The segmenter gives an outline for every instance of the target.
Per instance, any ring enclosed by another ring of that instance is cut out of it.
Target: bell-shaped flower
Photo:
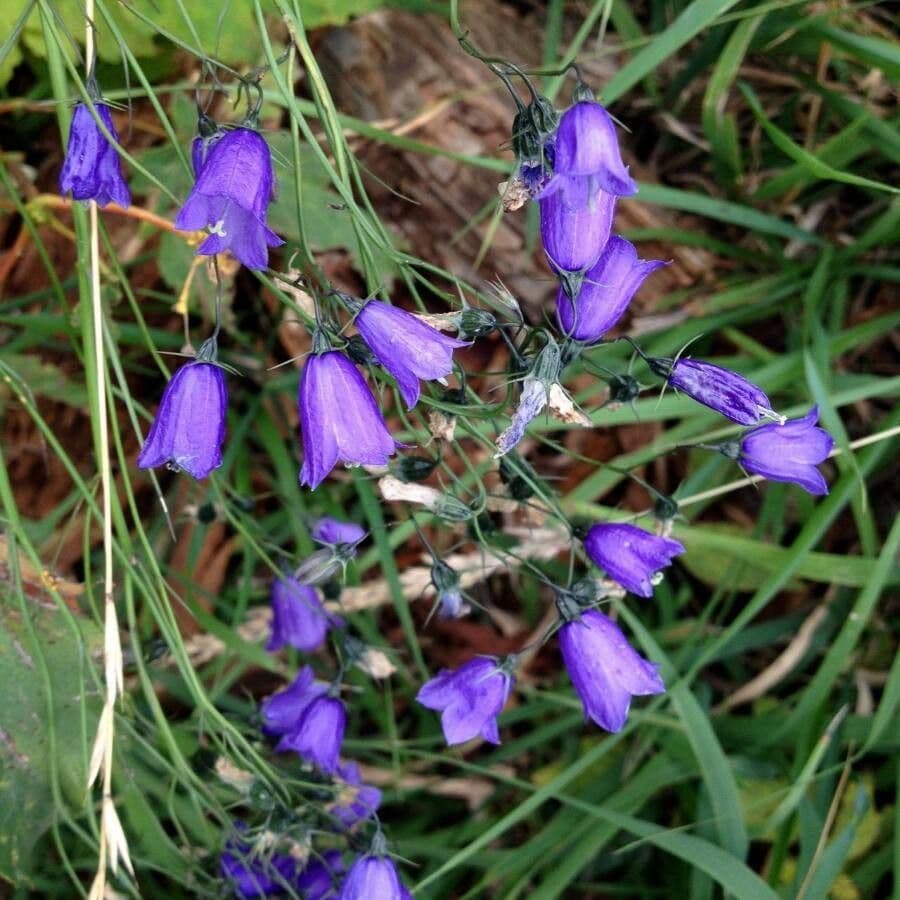
[[[420,395],[420,380],[441,380],[451,373],[453,366],[453,350],[466,346],[466,342],[446,336],[407,311],[380,301],[370,300],[363,305],[355,317],[354,323],[379,362],[396,380],[403,399],[409,410],[414,407]]]
[[[335,782],[338,792],[334,802],[329,808],[329,812],[346,828],[350,828],[357,823],[372,817],[380,806],[382,795],[378,788],[363,783],[358,764],[352,761],[348,761],[338,766],[335,777]]]
[[[94,200],[101,208],[112,202],[127,208],[131,202],[131,194],[122,174],[120,157],[99,126],[89,107],[80,102],[74,110],[65,157],[59,180],[61,194],[71,191],[73,199],[85,201]],[[108,106],[96,99],[93,104],[97,114],[111,136],[118,144],[118,136]]]
[[[746,471],[760,475],[769,480],[796,483],[814,496],[828,494],[828,487],[824,477],[816,467],[828,457],[834,446],[834,440],[828,432],[817,426],[819,414],[815,405],[804,418],[787,421],[783,424],[774,423],[763,425],[746,433],[741,439],[739,461]]]
[[[654,535],[630,524],[601,523],[590,527],[584,539],[584,547],[590,558],[614,580],[633,593],[648,598],[652,596],[654,576],[662,569],[670,565],[673,557],[684,552],[684,546],[674,539]]]
[[[458,618],[469,609],[464,603],[458,573],[450,566],[439,558],[435,558],[431,570],[431,581],[438,604],[438,614],[441,619]]]
[[[321,646],[329,629],[343,624],[341,619],[326,612],[314,587],[304,584],[289,576],[274,580],[271,590],[270,598],[272,609],[272,632],[265,649],[273,653],[287,645],[307,653]]]
[[[313,670],[308,666],[304,666],[289,686],[266,699],[261,706],[261,714],[264,732],[273,736],[283,735],[295,729],[308,705],[315,699],[325,695],[329,687],[321,682],[316,682]]]
[[[137,461],[139,468],[150,468],[167,463],[187,472],[195,478],[202,479],[222,464],[222,446],[225,436],[225,423],[227,394],[223,369],[211,362],[195,361],[182,366],[170,380],[165,390],[155,418]],[[199,360],[205,354],[201,347]]]
[[[367,536],[367,532],[357,523],[344,521],[329,517],[322,517],[314,522],[310,533],[312,538],[319,543],[334,546],[342,544],[349,545],[356,545]]]
[[[288,854],[261,852],[255,849],[251,843],[243,838],[243,832],[247,829],[243,822],[237,822],[236,827],[237,834],[230,838],[220,856],[220,870],[224,878],[230,882],[236,896],[243,898],[267,897],[281,894],[292,886],[297,875],[298,861]]]
[[[668,263],[656,260],[640,260],[633,244],[618,236],[612,236],[594,265],[586,272],[574,303],[561,286],[557,295],[557,316],[560,329],[568,336],[576,340],[591,343],[598,341],[616,324],[625,312],[634,295],[649,275]]]
[[[296,879],[296,886],[304,900],[333,900],[338,881],[344,872],[343,854],[335,848],[324,852],[319,858],[311,859]]]
[[[346,725],[346,713],[343,703],[334,696],[321,695],[312,699],[304,708],[292,729],[283,734],[276,747],[277,752],[295,751],[302,759],[328,773],[334,772],[338,766],[341,746]]]
[[[350,868],[339,893],[338,900],[389,900],[411,900],[411,893],[403,886],[395,865],[389,857],[378,854],[368,854],[358,858]]]
[[[592,189],[588,179],[558,176],[539,198],[541,241],[548,260],[556,272],[580,272],[590,269],[599,258],[610,237],[615,213],[616,197],[597,188]]]
[[[497,717],[505,705],[514,681],[507,666],[499,665],[496,659],[478,657],[469,661],[455,671],[443,670],[420,688],[416,700],[428,709],[440,711],[443,732],[448,745],[463,743],[479,735],[490,743],[500,744]]]
[[[299,407],[304,455],[299,482],[313,488],[317,487],[339,461],[347,465],[385,465],[398,446],[388,431],[374,397],[362,376],[350,360],[338,351],[332,350],[309,357],[300,380],[299,393]]]
[[[191,194],[176,218],[175,227],[184,231],[208,230],[210,235],[198,246],[197,255],[214,255],[228,250],[249,269],[265,269],[268,264],[268,249],[285,243],[266,225],[267,206],[273,198],[275,181],[270,150],[263,137],[249,128],[237,128],[224,134],[213,143],[201,146],[201,151],[205,148],[205,155],[192,153],[194,165],[200,168]]]
[[[605,192],[619,196],[628,196],[637,193],[637,186],[622,162],[615,123],[604,107],[594,100],[583,100],[575,103],[562,114],[554,140],[554,172],[558,175],[569,177],[591,177]]]
[[[773,411],[770,400],[763,390],[737,373],[710,363],[686,358],[680,358],[673,362],[666,360],[650,360],[650,368],[663,377],[667,378],[668,384],[700,403],[716,411],[732,421],[745,425],[757,425],[764,417],[775,420],[781,425],[785,420]]]
[[[627,719],[632,696],[652,695],[665,692],[665,686],[658,672],[658,667],[641,657],[629,643],[616,623],[596,610],[587,610],[581,616],[563,624],[558,633],[563,661],[584,708],[585,715],[607,731],[616,732],[621,730]]]

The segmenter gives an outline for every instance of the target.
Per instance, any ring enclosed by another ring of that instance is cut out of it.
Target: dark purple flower
[[[756,425],[764,418],[781,419],[772,410],[770,401],[763,390],[736,373],[710,363],[680,357],[672,364],[667,379],[669,384],[698,402],[711,408],[734,422],[745,425]]]
[[[335,881],[344,873],[344,866],[341,852],[333,849],[325,852],[320,858],[311,860],[303,870],[296,880],[296,886],[302,893],[303,900],[326,900],[335,896]]]
[[[342,624],[340,619],[331,615],[325,611],[314,587],[301,583],[294,578],[287,576],[274,580],[270,597],[273,615],[271,636],[265,648],[272,653],[287,645],[306,652],[314,651],[322,644],[329,629]]]
[[[220,856],[220,868],[223,876],[232,883],[236,896],[244,898],[267,897],[281,894],[292,884],[297,872],[297,861],[289,855],[277,853],[263,854],[256,851],[240,834],[247,827],[242,823],[235,823],[238,834],[229,840]]]
[[[346,544],[353,545],[357,544],[367,536],[367,532],[359,525],[355,523],[342,521],[331,517],[323,517],[314,522],[311,531],[312,539],[320,543],[330,545]]]
[[[170,380],[165,390],[154,421],[137,461],[139,468],[150,468],[169,462],[198,479],[203,478],[222,464],[222,446],[225,436],[225,421],[227,394],[223,370],[212,362],[189,362],[180,368]]]
[[[627,196],[637,193],[637,186],[622,161],[614,122],[603,106],[595,101],[588,100],[575,103],[562,115],[554,140],[555,153],[554,170],[556,174],[569,177],[592,177],[605,192],[619,196]]]
[[[112,201],[123,207],[128,207],[131,202],[130,192],[122,174],[120,157],[100,128],[89,107],[80,102],[75,108],[70,129],[66,154],[60,177],[60,190],[63,195],[70,191],[74,199],[86,201],[93,200],[102,208]],[[95,100],[94,104],[97,114],[117,144],[118,136],[108,106]]]
[[[238,128],[224,134],[211,144],[207,143],[205,156],[192,154],[195,169],[199,161],[201,167],[189,198],[179,212],[174,225],[180,230],[189,231],[208,229],[210,233],[197,250],[198,255],[213,255],[228,250],[248,268],[263,269],[268,265],[268,247],[277,247],[284,242],[266,226],[267,207],[274,195],[274,177],[270,150],[263,137],[252,129]]]
[[[461,744],[479,735],[493,744],[501,743],[496,719],[505,705],[514,680],[493,658],[474,658],[455,671],[444,670],[423,685],[417,694],[417,701],[427,708],[441,712],[442,729],[448,745]]]
[[[554,180],[552,189],[548,189],[539,199],[541,237],[544,250],[552,267],[558,271],[578,272],[590,269],[599,258],[610,236],[615,212],[616,197],[597,188],[592,190],[587,179],[570,179],[561,176]]]
[[[358,764],[351,760],[338,766],[336,774],[336,785],[340,788],[330,812],[338,819],[345,828],[349,828],[359,822],[369,818],[376,812],[380,805],[382,794],[378,788],[363,783]]]
[[[354,319],[355,325],[381,364],[396,380],[404,401],[409,409],[414,408],[420,393],[419,379],[437,380],[449,375],[453,367],[452,353],[455,349],[466,346],[466,342],[448,337],[407,311],[383,302],[371,300],[365,303]]]
[[[684,547],[676,540],[654,535],[630,524],[603,524],[592,525],[584,539],[584,546],[590,558],[614,580],[633,593],[648,598],[653,594],[653,576],[662,569],[670,565],[673,557],[684,552]]]
[[[338,900],[392,900],[407,900],[412,896],[403,885],[393,862],[389,857],[377,855],[366,855],[357,859],[351,867],[342,885]]]
[[[304,666],[298,673],[294,680],[288,687],[266,699],[262,704],[261,711],[263,722],[263,730],[269,735],[283,735],[295,729],[303,713],[312,700],[327,693],[328,688],[326,684],[315,681],[313,670],[308,666]]]
[[[621,630],[612,620],[595,610],[587,610],[579,618],[565,623],[559,630],[559,640],[563,659],[569,675],[583,705],[586,716],[608,731],[619,732],[626,722],[632,696],[660,694],[666,690],[658,671],[658,667],[641,657],[628,642]]]
[[[276,747],[277,752],[295,751],[306,761],[329,773],[334,772],[338,766],[340,751],[346,724],[346,712],[343,704],[338,698],[321,695],[312,699],[301,712],[299,718],[293,727],[283,735]]]
[[[617,323],[626,310],[634,295],[648,276],[668,263],[656,260],[640,260],[632,243],[617,235],[609,239],[595,264],[587,271],[574,304],[561,287],[557,295],[557,315],[560,328],[566,335],[580,341],[596,342]]]
[[[314,489],[329,473],[339,460],[347,465],[385,465],[398,446],[387,429],[375,399],[362,376],[350,360],[341,353],[333,350],[309,357],[300,380],[299,405],[304,453],[300,482]]]
[[[828,432],[815,426],[818,421],[818,407],[814,406],[805,417],[780,424],[774,423],[761,426],[746,433],[740,443],[740,463],[748,472],[760,475],[770,480],[796,483],[814,496],[828,494],[827,484],[822,474],[816,467],[828,457],[834,446],[834,440]]]

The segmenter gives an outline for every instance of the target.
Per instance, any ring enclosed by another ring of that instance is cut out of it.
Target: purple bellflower
[[[222,446],[225,436],[225,424],[227,393],[223,369],[209,360],[214,358],[214,344],[211,350],[207,341],[200,349],[197,361],[187,363],[176,372],[166,387],[155,418],[137,461],[139,468],[152,468],[167,462],[200,480],[222,464]]]
[[[649,364],[652,370],[663,377],[667,378],[668,384],[700,403],[714,410],[732,421],[744,425],[756,425],[764,418],[774,419],[781,425],[785,420],[772,410],[770,400],[763,390],[738,374],[710,363],[680,357],[674,363],[669,360],[651,360]]]
[[[351,867],[339,893],[338,900],[392,900],[411,900],[411,894],[403,885],[393,861],[389,857],[378,854],[368,854],[358,858]]]
[[[782,424],[772,423],[763,425],[744,434],[739,447],[739,461],[746,471],[760,475],[769,480],[795,483],[813,495],[824,495],[828,493],[828,487],[824,477],[816,467],[828,457],[834,446],[834,440],[828,432],[817,426],[819,414],[815,405],[806,416]]]
[[[625,312],[634,295],[649,275],[668,263],[656,260],[641,260],[632,244],[617,235],[609,239],[597,261],[586,273],[574,303],[561,286],[557,293],[557,316],[560,329],[568,336],[576,340],[591,343],[598,341],[615,325]]]
[[[559,630],[560,647],[566,668],[583,705],[586,717],[611,733],[620,731],[626,722],[632,696],[663,694],[665,686],[658,672],[658,667],[641,657],[628,642],[618,625],[597,610],[587,610],[580,617],[567,622]]]
[[[329,689],[326,684],[315,681],[313,670],[308,666],[304,666],[298,673],[290,685],[266,699],[261,706],[261,714],[263,722],[263,731],[270,735],[283,735],[295,729],[302,715],[312,700],[325,695]]]
[[[490,743],[500,744],[497,717],[505,705],[514,681],[508,664],[499,665],[496,659],[478,657],[471,660],[455,671],[444,670],[423,685],[416,698],[419,703],[429,709],[441,711],[441,724],[448,745],[461,744],[479,735]]]
[[[590,269],[599,258],[610,236],[615,212],[616,197],[599,189],[591,190],[588,179],[559,176],[552,182],[552,186],[539,197],[541,237],[543,248],[552,267],[558,272],[580,272]]]
[[[451,373],[453,366],[452,354],[455,349],[466,346],[466,342],[446,336],[407,311],[380,301],[371,300],[360,306],[354,297],[351,301],[344,299],[356,314],[354,323],[379,362],[396,380],[403,399],[409,410],[414,407],[420,395],[420,380],[441,380]]]
[[[102,208],[112,201],[125,208],[131,204],[131,194],[122,174],[120,157],[99,126],[89,107],[81,102],[76,107],[72,119],[65,159],[60,176],[60,190],[63,195],[70,191],[74,199],[85,201],[93,200]],[[118,137],[109,108],[97,98],[92,98],[97,115],[117,144]]]
[[[622,161],[614,121],[604,107],[592,99],[580,99],[562,114],[554,140],[554,171],[557,176],[576,177],[589,177],[606,192],[618,196],[628,196],[637,193],[637,186]]]
[[[341,544],[354,545],[359,543],[367,536],[367,532],[359,525],[355,523],[342,521],[331,517],[323,517],[314,522],[311,531],[311,537],[319,543],[329,545],[337,545]]]
[[[331,773],[337,769],[346,723],[346,713],[343,703],[338,699],[329,695],[320,695],[312,699],[303,709],[294,726],[282,736],[276,747],[277,752],[295,751],[303,760],[316,766],[324,772]]]
[[[382,794],[378,788],[363,783],[358,764],[352,761],[348,761],[338,766],[336,774],[336,784],[340,787],[334,803],[330,808],[331,814],[346,828],[350,828],[357,823],[371,817],[380,806]]]
[[[176,217],[175,227],[183,231],[209,230],[209,236],[198,246],[197,255],[214,255],[228,250],[249,269],[265,269],[268,264],[268,249],[285,243],[266,225],[267,206],[274,197],[274,176],[270,150],[263,137],[255,131],[241,127],[225,133],[212,144],[200,145],[207,153],[192,154],[195,167],[201,165],[190,196]]]
[[[220,856],[220,869],[224,878],[231,882],[236,896],[243,898],[268,897],[281,894],[292,885],[297,874],[298,862],[292,857],[283,853],[264,854],[256,852],[250,843],[244,840],[240,833],[247,827],[239,821],[236,825],[237,834],[228,841]]]
[[[318,859],[311,860],[296,879],[296,886],[305,900],[327,900],[336,896],[334,892],[337,879],[344,873],[344,866],[341,852],[335,849],[328,850]]]
[[[349,465],[385,465],[398,446],[388,431],[374,397],[362,376],[350,360],[338,351],[331,350],[309,357],[300,380],[299,405],[304,455],[299,482],[315,489],[339,461]]]
[[[662,569],[670,565],[673,557],[684,552],[684,546],[674,539],[654,535],[630,524],[601,523],[591,527],[584,538],[584,547],[590,558],[614,580],[633,593],[646,598],[652,597],[653,577]]]
[[[314,587],[303,584],[288,575],[273,581],[270,598],[272,609],[272,632],[266,647],[266,651],[275,652],[287,645],[307,653],[321,646],[329,629],[344,624],[341,619],[326,612]]]

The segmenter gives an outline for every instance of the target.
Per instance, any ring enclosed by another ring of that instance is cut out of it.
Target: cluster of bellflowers
[[[419,404],[424,382],[445,385],[452,374],[467,385],[457,353],[496,328],[510,349],[510,381],[519,396],[508,426],[497,435],[495,456],[502,480],[514,497],[528,497],[529,488],[519,476],[528,466],[515,452],[531,421],[563,394],[564,370],[582,354],[606,343],[644,281],[667,263],[640,259],[634,246],[614,231],[616,203],[639,189],[622,160],[616,123],[579,77],[568,109],[557,110],[519,69],[491,66],[510,88],[518,109],[512,127],[517,166],[503,200],[510,210],[531,201],[538,204],[543,251],[556,278],[555,323],[549,327],[521,325],[509,335],[488,312],[465,309],[452,318],[456,338],[382,298],[356,298],[331,287],[315,292],[315,324],[297,388],[302,448],[299,483],[315,490],[338,465],[384,467],[397,452],[409,449],[394,438],[369,377],[393,383],[407,411]],[[267,649],[315,653],[331,635],[340,667],[332,681],[320,681],[310,663],[304,664],[291,683],[260,706],[261,730],[276,754],[292,754],[322,788],[323,833],[346,837],[352,858],[332,844],[285,854],[247,824],[237,823],[221,857],[221,871],[240,897],[269,896],[290,889],[312,898],[408,898],[376,817],[381,793],[362,781],[358,764],[341,756],[348,712],[340,691],[346,667],[360,662],[364,645],[351,635],[344,619],[326,607],[321,596],[355,554],[366,533],[357,524],[325,518],[311,528],[320,549],[271,584],[272,630]],[[685,549],[664,527],[655,533],[629,523],[604,521],[571,528],[572,539],[606,578],[583,574],[566,586],[552,585],[559,618],[544,638],[554,637],[586,718],[612,733],[625,727],[633,697],[662,694],[666,688],[655,663],[640,656],[615,620],[599,609],[612,595],[651,598],[663,572]],[[270,250],[283,242],[266,224],[276,182],[270,148],[257,126],[258,107],[239,125],[216,124],[203,115],[191,148],[195,181],[175,220],[177,229],[201,233],[196,253],[210,258],[226,251],[250,269],[267,270]],[[817,425],[818,409],[791,421],[776,411],[765,392],[738,373],[680,354],[673,359],[649,356],[631,342],[652,377],[747,429],[733,440],[708,446],[762,478],[796,484],[815,496],[827,493],[827,483],[817,467],[831,452],[834,440]],[[162,465],[203,480],[222,465],[228,402],[225,365],[219,362],[217,329],[169,380],[137,462],[141,469]],[[514,690],[520,655],[501,658],[476,656],[454,670],[442,670],[418,690],[417,702],[438,714],[447,745],[501,741],[499,717]],[[91,78],[88,103],[76,107],[59,187],[77,200],[129,204],[110,108]],[[443,617],[466,613],[458,574],[433,552],[432,583]],[[610,375],[610,401],[633,401],[643,388],[630,373]],[[522,77],[531,95],[527,105],[512,88],[510,75]],[[422,458],[408,455],[410,473]],[[370,838],[366,850],[358,852],[363,834]]]

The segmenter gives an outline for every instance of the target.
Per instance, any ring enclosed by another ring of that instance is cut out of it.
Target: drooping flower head
[[[393,900],[411,900],[411,895],[402,883],[394,863],[390,858],[377,852],[371,852],[358,858],[351,866],[341,888],[338,900]],[[377,834],[376,841],[381,837]]]
[[[414,407],[420,394],[420,380],[441,380],[451,373],[453,366],[452,351],[468,345],[463,341],[448,337],[407,311],[384,302],[373,300],[362,303],[343,294],[342,298],[355,313],[354,323],[379,362],[396,380],[402,397],[409,410]]]
[[[596,263],[609,239],[615,214],[616,197],[590,184],[589,179],[558,176],[539,197],[541,238],[544,250],[550,264],[559,273],[587,271]]]
[[[327,694],[328,686],[321,682],[316,682],[313,670],[308,666],[304,666],[298,673],[290,685],[265,700],[261,708],[264,732],[274,736],[283,735],[295,729],[303,713],[312,700]]]
[[[341,619],[326,612],[314,587],[303,584],[288,575],[275,580],[272,585],[270,598],[272,609],[272,632],[265,649],[273,653],[287,645],[309,653],[321,646],[329,629],[343,624]]]
[[[167,463],[187,472],[195,478],[202,479],[222,464],[222,445],[224,441],[227,394],[223,369],[209,360],[215,357],[215,347],[208,341],[200,349],[197,360],[183,365],[171,379],[166,387],[155,418],[137,461],[139,468],[150,468]]]
[[[225,133],[210,145],[200,145],[206,154],[193,154],[194,166],[201,165],[196,181],[188,199],[179,212],[174,225],[184,231],[209,230],[209,236],[198,246],[197,255],[214,255],[228,250],[249,269],[265,269],[268,264],[268,248],[279,246],[284,242],[266,225],[267,206],[274,197],[274,176],[270,150],[263,137],[256,131],[241,127]]]
[[[828,457],[834,446],[834,440],[828,432],[816,426],[819,417],[818,407],[814,406],[806,416],[782,424],[774,423],[763,425],[746,433],[740,442],[739,451],[740,464],[749,472],[760,475],[769,480],[796,483],[814,496],[828,494],[828,487],[824,477],[816,467]]]
[[[440,619],[457,618],[464,613],[464,607],[459,575],[453,568],[439,558],[435,557],[431,571],[431,581],[439,607],[438,615]]]
[[[314,522],[310,533],[313,540],[326,545],[338,545],[342,544],[355,545],[362,541],[367,536],[367,532],[357,523],[344,521],[329,517],[322,517]]]
[[[607,731],[616,732],[621,730],[627,719],[632,696],[660,694],[666,690],[658,671],[658,667],[641,657],[628,642],[621,630],[612,620],[595,610],[587,610],[578,617],[564,623],[558,633],[562,656],[567,670],[584,708],[585,715]]]
[[[674,539],[654,535],[630,524],[599,523],[591,527],[584,538],[584,547],[590,558],[614,580],[633,593],[648,598],[653,595],[653,577],[662,569],[670,565],[673,557],[684,552],[684,546]]]
[[[335,784],[339,788],[335,801],[329,808],[330,813],[346,828],[350,828],[357,823],[371,817],[379,808],[382,796],[381,792],[378,788],[363,783],[358,764],[352,761],[348,761],[338,766],[335,777]]]
[[[112,201],[125,208],[131,204],[131,194],[122,174],[120,157],[99,126],[89,107],[80,102],[74,110],[65,158],[60,177],[60,192],[64,194],[70,191],[74,199],[85,201],[93,200],[102,208]],[[98,96],[92,99],[97,114],[116,143],[119,139],[108,106],[100,101]]]
[[[344,872],[344,865],[341,852],[335,849],[328,850],[319,858],[311,860],[296,879],[296,886],[305,900],[329,900],[336,896],[335,892],[339,878]]]
[[[284,733],[276,746],[277,752],[295,751],[303,760],[316,766],[325,772],[331,773],[337,769],[346,723],[346,713],[343,703],[335,697],[327,695],[320,695],[310,700],[301,712],[298,719],[292,728]]]
[[[444,670],[423,685],[415,699],[427,708],[441,712],[442,729],[448,746],[463,743],[479,735],[493,744],[500,744],[497,717],[505,705],[514,681],[511,672],[515,661],[501,665],[496,659],[479,657],[471,660],[455,671]]]
[[[614,236],[609,239],[595,264],[586,272],[574,303],[561,286],[557,295],[557,316],[560,329],[568,336],[576,340],[591,343],[598,341],[619,321],[637,291],[649,275],[668,263],[656,260],[640,260],[633,244],[618,236]]]
[[[304,458],[300,474],[300,483],[316,488],[339,461],[349,465],[385,465],[397,446],[387,429],[374,397],[362,376],[350,360],[338,351],[331,350],[309,356],[300,380],[299,403]]]
[[[648,361],[652,370],[666,379],[669,384],[698,402],[711,408],[732,421],[745,425],[756,425],[764,418],[771,418],[783,423],[783,419],[773,412],[770,400],[763,390],[736,373],[710,363],[686,358],[680,358],[675,361],[660,359],[652,359]]]
[[[257,851],[250,842],[242,837],[247,827],[241,822],[235,823],[236,834],[230,838],[220,856],[220,869],[224,878],[231,882],[235,895],[242,898],[268,897],[281,894],[293,884],[297,875],[298,861],[285,853],[266,853]]]
[[[619,196],[628,196],[637,193],[637,186],[622,161],[615,124],[605,108],[593,99],[589,90],[577,90],[574,104],[562,114],[554,140],[555,153],[554,170],[556,174],[568,177],[591,177],[605,192]]]

